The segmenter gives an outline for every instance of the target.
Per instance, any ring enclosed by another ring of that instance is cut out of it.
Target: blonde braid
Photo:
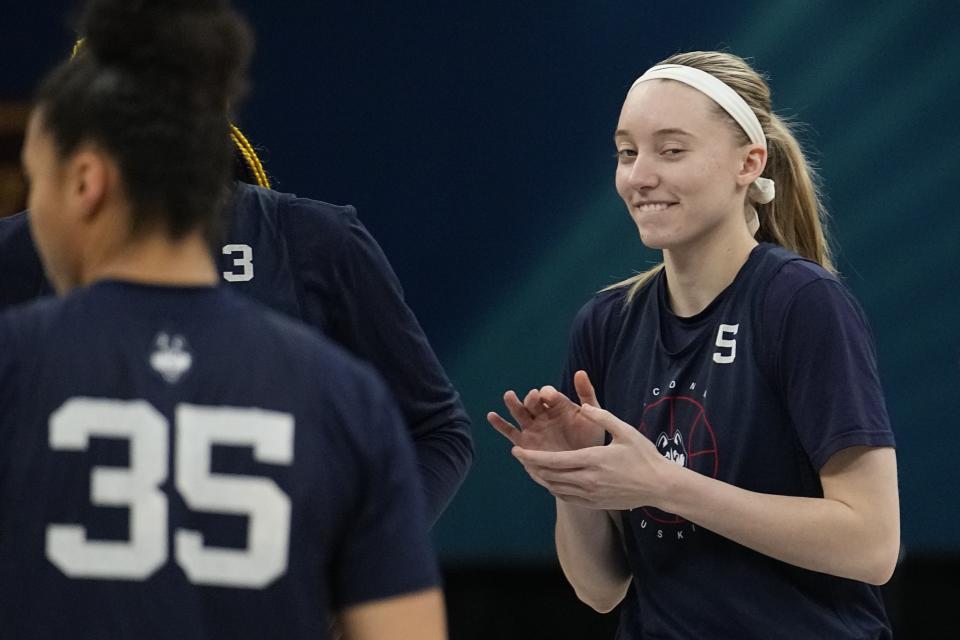
[[[258,185],[269,190],[271,186],[262,164],[256,152],[248,140],[240,130],[236,126],[231,123],[230,127],[231,131],[231,138],[238,150],[242,154],[247,165],[254,177]]]

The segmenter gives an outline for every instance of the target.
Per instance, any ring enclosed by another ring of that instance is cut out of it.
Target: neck
[[[212,286],[218,282],[217,270],[201,232],[193,232],[180,239],[173,240],[163,233],[148,233],[124,244],[90,265],[81,276],[81,284],[89,284],[100,279],[117,279],[149,284],[177,286]]]
[[[703,310],[727,287],[731,284],[752,250],[758,243],[748,232],[744,226],[740,225],[729,233],[713,232],[688,246],[663,250],[668,288],[668,300],[672,310],[677,316],[686,317],[695,315]]]

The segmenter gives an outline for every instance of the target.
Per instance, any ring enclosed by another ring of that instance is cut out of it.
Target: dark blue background
[[[727,47],[770,74],[776,108],[807,124],[803,138],[822,173],[843,273],[874,323],[883,379],[899,445],[903,539],[910,551],[960,552],[960,509],[954,468],[960,451],[960,311],[956,244],[960,236],[957,200],[948,190],[960,170],[956,150],[960,137],[960,10],[955,2],[852,3],[772,1],[686,2],[340,2],[238,0],[259,35],[251,92],[237,120],[263,154],[276,188],[339,203],[354,204],[395,265],[409,298],[476,421],[477,458],[473,472],[436,532],[447,561],[548,559],[552,552],[552,500],[525,477],[482,415],[499,407],[501,392],[555,382],[563,359],[569,322],[591,292],[657,259],[642,247],[613,189],[612,133],[626,88],[645,68],[676,51]],[[63,18],[67,2],[5,7],[0,25],[1,97],[26,97],[43,70],[69,52],[73,37]]]

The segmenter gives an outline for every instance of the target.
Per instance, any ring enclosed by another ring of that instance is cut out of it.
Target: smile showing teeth
[[[657,202],[655,203],[645,203],[636,205],[636,209],[641,212],[652,212],[661,211],[666,209],[673,203]]]

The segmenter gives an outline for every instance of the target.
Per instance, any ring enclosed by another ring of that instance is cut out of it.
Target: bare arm
[[[607,613],[622,600],[630,583],[631,576],[622,547],[619,514],[609,514],[605,511],[578,507],[557,499],[556,545],[562,569],[580,599],[598,611]],[[531,390],[522,403],[513,391],[505,393],[504,400],[511,415],[521,427],[517,428],[492,411],[487,417],[492,426],[516,446],[538,450],[567,451],[603,444],[603,430],[581,416],[580,407],[554,388],[548,386],[538,390]],[[595,391],[585,371],[578,371],[574,378],[574,385],[581,403],[598,406]],[[530,473],[532,479],[546,487],[536,474]]]
[[[831,457],[821,471],[824,498],[810,498],[774,495],[751,492],[678,467],[672,491],[667,493],[663,509],[680,515],[738,543],[782,561],[808,569],[878,585],[889,581],[894,569],[899,550],[899,506],[895,452],[892,448],[851,447],[840,451]]]
[[[572,504],[595,509],[622,509],[650,505],[676,514],[747,547],[790,564],[836,576],[878,584],[886,582],[893,572],[899,549],[899,507],[895,452],[888,447],[851,447],[834,454],[820,471],[824,498],[772,495],[753,492],[707,477],[667,461],[647,438],[608,412],[584,406],[584,414],[601,424],[614,436],[611,445],[564,452],[530,451],[515,446],[514,453],[533,477],[557,497]]]
[[[339,616],[344,640],[445,640],[447,636],[445,616],[442,593],[438,588],[365,603],[346,608]]]
[[[567,579],[573,587],[579,599],[601,613],[608,613],[624,598],[631,581],[631,573],[622,547],[620,529],[615,519],[621,518],[619,514],[579,507],[557,500],[556,545],[561,566]]]

